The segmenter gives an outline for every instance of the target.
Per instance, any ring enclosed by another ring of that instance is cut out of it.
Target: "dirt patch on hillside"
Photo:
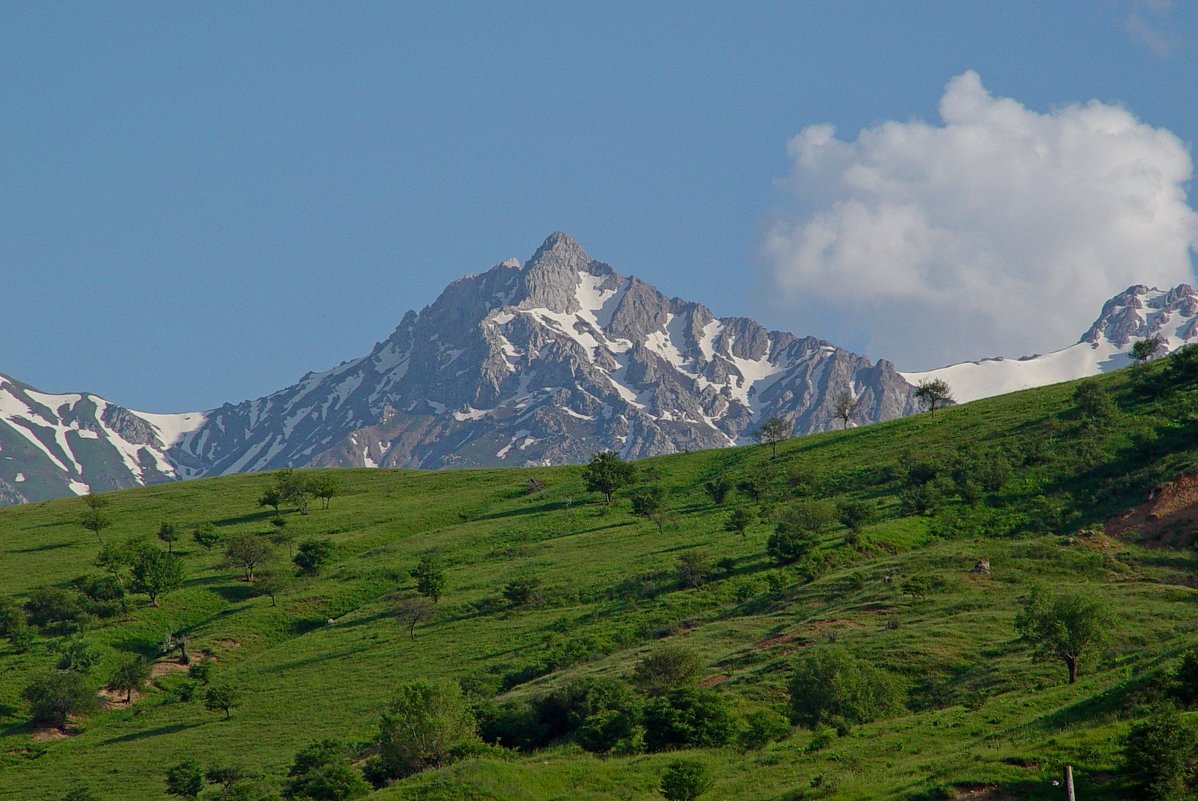
[[[176,660],[170,661],[163,661],[152,663],[150,673],[151,679],[157,678],[171,673],[182,672],[187,672],[190,665],[182,664]]]
[[[221,639],[216,641],[216,645],[226,649],[241,648],[241,643],[233,639]]]
[[[106,688],[98,691],[98,700],[100,707],[104,709],[123,708],[137,702],[142,697],[142,693],[137,690],[132,691],[131,700],[128,704],[126,698],[127,693],[124,691],[113,691]]]
[[[37,743],[61,740],[76,736],[79,732],[77,728],[72,727],[68,727],[65,731],[56,727],[49,726],[36,728],[30,738],[31,742]]]
[[[801,646],[809,644],[813,641],[815,635],[833,629],[844,629],[861,628],[864,624],[848,619],[833,619],[814,622],[794,631],[773,636],[760,641],[751,646],[751,650],[759,650],[789,643],[796,642]]]
[[[1143,544],[1165,547],[1183,547],[1192,543],[1198,527],[1198,473],[1189,473],[1154,489],[1145,502],[1107,522],[1105,529],[1108,534],[1126,539],[1135,539]]]
[[[728,680],[730,676],[723,674],[716,674],[705,678],[699,682],[699,686],[703,688],[710,688]]]

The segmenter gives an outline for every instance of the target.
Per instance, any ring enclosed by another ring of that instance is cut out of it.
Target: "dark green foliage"
[[[748,528],[753,524],[755,517],[747,508],[742,507],[733,510],[729,515],[724,525],[724,530],[733,533],[737,533],[744,539],[747,535]]]
[[[96,708],[95,688],[83,674],[54,670],[39,676],[23,690],[21,695],[34,722],[64,728],[68,715],[86,715]]]
[[[351,766],[348,748],[341,742],[327,739],[309,745],[298,752],[283,784],[282,794],[284,798],[306,801],[342,801],[368,794],[369,786]]]
[[[400,778],[447,763],[455,748],[477,741],[476,720],[456,683],[417,681],[401,685],[394,699],[386,708],[381,719],[379,739],[380,757],[387,775],[392,778]]]
[[[838,506],[839,518],[841,523],[854,532],[858,532],[873,519],[876,513],[874,505],[868,502],[848,500],[841,502]]]
[[[766,481],[760,477],[752,477],[737,482],[736,488],[738,492],[756,502],[760,501],[765,497],[768,486]]]
[[[126,693],[126,703],[130,703],[132,699],[132,692],[141,688],[150,677],[151,671],[151,663],[139,656],[131,656],[122,661],[115,670],[106,686],[110,691]]]
[[[547,727],[546,737],[551,740],[568,735],[582,728],[588,721],[610,711],[625,711],[635,720],[639,720],[642,699],[629,684],[622,680],[609,677],[586,677],[568,682],[562,687],[539,699],[536,705],[539,720]]]
[[[238,705],[239,695],[236,690],[229,685],[210,685],[206,692],[204,699],[206,709],[215,712],[224,712],[226,720],[231,719],[231,710]]]
[[[713,691],[692,687],[680,687],[648,702],[644,712],[645,742],[648,749],[655,751],[679,747],[717,747],[729,744],[737,734],[737,721],[720,696]]]
[[[101,618],[108,618],[127,612],[128,606],[125,587],[116,575],[90,575],[75,578],[70,585],[83,596],[83,604],[88,613]]]
[[[57,670],[89,673],[103,655],[99,649],[78,635],[66,640],[57,643],[53,646],[59,657],[56,666]]]
[[[538,606],[544,601],[540,589],[540,579],[535,576],[522,576],[510,580],[503,589],[503,596],[513,607]]]
[[[632,511],[634,515],[651,518],[662,510],[665,492],[660,485],[651,485],[637,490],[630,498]]]
[[[1043,659],[1058,659],[1064,662],[1068,670],[1069,683],[1075,682],[1080,659],[1086,653],[1100,650],[1110,638],[1115,621],[1110,604],[1100,596],[1085,592],[1055,592],[1038,586],[1028,595],[1023,609],[1016,619],[1016,627],[1023,639],[1034,646],[1037,657]]]
[[[741,731],[740,741],[743,748],[750,749],[759,749],[771,743],[784,739],[790,732],[790,725],[784,716],[772,709],[762,709],[749,713],[745,718],[745,728]]]
[[[806,651],[799,659],[789,686],[791,721],[811,728],[821,723],[828,723],[841,729],[897,714],[902,708],[903,689],[895,677],[853,656],[841,645],[828,645]]]
[[[683,646],[675,645],[666,645],[640,660],[634,672],[634,681],[642,691],[650,695],[658,695],[676,688],[694,684],[698,681],[703,669],[702,660],[696,652]]]
[[[200,765],[195,760],[187,760],[171,767],[166,771],[166,793],[184,798],[196,798],[204,788],[204,775]]]
[[[134,592],[146,593],[152,605],[157,606],[160,597],[180,587],[184,579],[184,569],[182,560],[171,554],[155,550],[139,552],[131,567],[131,576],[130,589]]]
[[[87,614],[82,601],[82,597],[79,593],[55,587],[46,586],[37,588],[30,592],[25,608],[29,623],[44,628],[52,628],[56,627],[71,628],[86,620]]]
[[[311,494],[322,501],[322,509],[327,510],[330,505],[331,499],[343,491],[343,482],[339,477],[330,472],[324,472],[312,477],[309,484]]]
[[[318,575],[322,567],[327,563],[333,552],[333,544],[329,539],[310,538],[302,541],[299,545],[293,561],[301,574],[311,576]]]
[[[791,436],[793,432],[793,423],[779,416],[773,416],[763,422],[753,433],[754,440],[762,444],[767,444],[771,446],[771,458],[777,458],[777,445]]]
[[[476,712],[480,737],[484,742],[525,751],[531,751],[544,745],[550,740],[551,730],[549,726],[542,718],[539,710],[527,700],[514,700],[502,703],[488,702],[479,706]]]
[[[1159,710],[1148,720],[1133,727],[1123,741],[1124,773],[1135,791],[1135,798],[1147,801],[1179,801],[1192,798],[1191,792],[1198,780],[1198,735],[1193,723],[1184,719],[1176,709],[1170,707]]]
[[[1183,705],[1188,708],[1192,708],[1198,705],[1198,648],[1186,653],[1174,676],[1172,688],[1172,695]]]
[[[924,515],[933,513],[943,502],[943,494],[937,482],[928,482],[904,488],[900,493],[899,499],[902,510],[907,513]]]
[[[284,468],[277,473],[275,477],[279,503],[291,503],[301,515],[307,515],[310,502],[313,493],[311,480],[307,473],[289,468]]]
[[[165,543],[168,549],[167,553],[173,553],[173,544],[180,538],[180,534],[176,526],[168,522],[162,522],[158,530],[157,535],[158,539]]]
[[[714,572],[714,566],[712,558],[705,550],[693,550],[685,553],[680,556],[676,566],[676,572],[680,586],[691,588],[696,588],[701,586],[709,580]]]
[[[221,541],[221,536],[216,527],[211,523],[203,523],[195,528],[192,533],[192,537],[194,542],[206,550],[210,550]]]
[[[416,580],[417,591],[423,596],[429,598],[434,603],[438,602],[447,586],[448,581],[445,568],[438,555],[434,554],[425,554],[420,560],[417,566],[410,571],[410,575]]]
[[[640,706],[603,709],[589,715],[578,730],[576,737],[578,744],[584,749],[593,753],[608,753],[631,754],[642,750],[644,746],[644,730],[640,723]]]
[[[251,583],[254,579],[254,569],[269,560],[273,555],[273,549],[268,541],[260,536],[246,533],[233,534],[225,540],[225,546],[224,555],[226,564],[241,568],[244,572],[244,580]]]
[[[1073,395],[1073,400],[1079,414],[1083,420],[1091,424],[1100,424],[1106,422],[1115,414],[1116,408],[1114,403],[1104,386],[1096,381],[1086,381],[1077,385]]]
[[[99,795],[87,785],[81,783],[77,783],[70,788],[62,797],[62,801],[103,801],[102,797]]]
[[[787,564],[799,561],[804,557],[816,546],[818,534],[836,519],[836,509],[830,502],[822,500],[800,500],[786,507],[778,514],[774,532],[767,541],[767,554],[778,564]]]
[[[595,455],[582,472],[582,478],[587,491],[604,493],[607,505],[612,503],[613,494],[621,488],[635,481],[636,469],[634,465],[621,459],[616,451],[601,451]]]
[[[670,764],[663,775],[660,787],[661,794],[668,801],[693,801],[712,787],[712,781],[709,771],[702,763],[695,760],[688,759],[676,761]]]
[[[33,636],[27,621],[24,609],[17,601],[8,597],[0,597],[0,636],[6,637],[14,649],[20,652],[25,651],[31,643]]]
[[[277,488],[274,487],[266,489],[257,501],[259,507],[269,507],[274,509],[276,515],[279,513],[281,504],[283,501],[281,494]]]
[[[189,677],[205,685],[210,682],[214,668],[214,662],[206,660],[191,663],[188,670]]]
[[[729,494],[733,488],[732,482],[726,477],[720,477],[703,484],[704,491],[714,504],[718,506],[724,504]]]

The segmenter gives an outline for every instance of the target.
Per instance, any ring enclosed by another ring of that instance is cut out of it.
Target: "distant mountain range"
[[[600,449],[614,449],[631,458],[747,442],[759,422],[777,414],[793,421],[798,434],[838,427],[834,398],[848,390],[856,400],[855,425],[916,412],[913,384],[926,377],[944,377],[961,401],[1088,375],[1127,364],[1125,353],[1134,339],[1158,332],[1174,346],[1194,339],[1198,298],[1187,285],[1167,292],[1136,286],[1113,298],[1081,342],[1062,351],[1023,360],[992,359],[902,375],[886,360],[875,363],[825,341],[766,329],[747,318],[718,318],[703,305],[664,295],[652,285],[590,258],[571,236],[555,232],[523,266],[514,259],[451,283],[431,306],[405,315],[394,332],[367,354],[261,398],[202,412],[156,415],[129,410],[87,393],[50,395],[0,374],[0,503],[16,503],[185,478],[296,466],[377,466],[434,468],[583,462]]]

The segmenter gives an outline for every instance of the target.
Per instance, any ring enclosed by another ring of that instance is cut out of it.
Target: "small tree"
[[[96,708],[95,688],[82,674],[74,672],[50,671],[37,678],[21,692],[34,723],[51,725],[61,729],[65,727],[68,716],[88,714]]]
[[[173,554],[173,543],[178,540],[180,535],[177,529],[173,524],[166,522],[162,522],[157,533],[158,539],[165,543],[168,549],[167,554]]]
[[[703,664],[698,654],[689,648],[677,645],[666,645],[640,660],[634,671],[633,680],[643,692],[649,695],[658,695],[679,687],[693,685],[697,683],[702,672]]]
[[[1073,400],[1083,420],[1093,425],[1101,424],[1114,416],[1116,407],[1105,387],[1097,381],[1092,380],[1083,382],[1077,385],[1073,394]]]
[[[417,625],[422,622],[432,618],[435,613],[435,606],[433,601],[428,597],[420,595],[405,595],[398,600],[395,610],[395,616],[400,624],[407,627],[411,639],[414,639],[414,632]]]
[[[732,481],[725,477],[721,477],[705,482],[704,491],[715,505],[719,506],[724,504],[733,487]]]
[[[586,490],[604,493],[607,505],[611,504],[614,493],[635,480],[636,470],[634,465],[621,459],[616,451],[601,451],[594,456],[582,472],[582,476]]]
[[[297,753],[294,761],[283,784],[282,794],[284,798],[300,801],[343,801],[365,795],[370,788],[350,763],[349,750],[343,743],[333,740],[324,740],[309,745]]]
[[[1128,354],[1129,358],[1138,366],[1142,366],[1163,350],[1166,345],[1166,341],[1158,335],[1153,335],[1142,340],[1136,341]]]
[[[273,550],[269,543],[262,537],[246,533],[239,533],[227,538],[224,551],[226,563],[243,569],[245,582],[253,582],[255,568],[269,560],[273,554]]]
[[[327,510],[330,504],[331,498],[341,494],[343,484],[340,477],[329,472],[325,472],[313,477],[309,485],[313,496],[320,499],[322,503],[322,509]]]
[[[58,670],[82,673],[89,673],[99,661],[102,655],[99,649],[87,641],[79,634],[70,639],[57,643],[53,647],[59,656],[56,666]]]
[[[676,566],[676,572],[680,585],[691,588],[698,588],[707,582],[714,571],[714,564],[710,555],[703,550],[692,550],[681,555]]]
[[[1103,598],[1084,592],[1053,592],[1037,586],[1029,595],[1021,612],[1016,619],[1016,626],[1023,639],[1035,646],[1035,655],[1042,659],[1058,659],[1064,662],[1068,670],[1069,684],[1076,681],[1079,662],[1086,653],[1101,649],[1110,637],[1114,619],[1109,603]]]
[[[924,404],[932,416],[938,406],[945,406],[955,403],[949,384],[943,379],[922,379],[914,391],[915,398]]]
[[[93,494],[90,490],[82,499],[87,509],[79,520],[82,526],[96,535],[98,541],[103,545],[102,531],[111,525],[111,519],[105,510],[109,505],[109,499],[105,496]]]
[[[633,515],[644,517],[654,522],[659,530],[659,534],[664,533],[664,491],[660,485],[653,485],[639,490],[630,497]]]
[[[543,600],[540,590],[540,578],[530,575],[515,578],[509,581],[503,589],[503,595],[513,607],[539,606]]]
[[[280,514],[280,506],[283,501],[281,494],[277,487],[270,487],[264,491],[257,501],[259,507],[269,507],[274,509],[276,515]]]
[[[214,546],[220,542],[221,536],[216,527],[211,523],[203,523],[195,528],[192,533],[193,542],[207,550],[211,550]]]
[[[790,421],[776,415],[769,418],[760,425],[753,434],[755,440],[762,444],[767,444],[771,446],[771,458],[777,458],[777,447],[779,443],[789,438],[793,432],[793,425]]]
[[[790,713],[793,722],[810,727],[825,723],[842,728],[879,719],[901,711],[903,694],[901,686],[893,676],[850,654],[840,645],[829,645],[818,649],[808,649],[800,658],[789,686],[791,700]]]
[[[1156,710],[1150,719],[1133,727],[1123,741],[1124,772],[1130,779],[1135,792],[1135,798],[1147,801],[1179,801],[1193,797],[1190,792],[1198,765],[1197,731],[1192,723],[1183,718],[1175,707],[1163,707]]]
[[[840,503],[838,509],[840,522],[855,533],[860,532],[863,527],[873,519],[875,512],[875,507],[867,501],[850,501]]]
[[[668,801],[693,801],[712,787],[712,781],[709,772],[702,763],[692,759],[686,759],[670,763],[663,775],[660,787],[661,794]]]
[[[32,642],[32,634],[24,610],[18,602],[11,598],[5,597],[0,597],[0,636],[7,637],[13,648],[19,652],[25,651]]]
[[[694,687],[680,687],[650,701],[646,707],[644,717],[646,746],[652,751],[682,747],[718,747],[729,744],[738,732],[737,720],[721,697],[711,690]]]
[[[422,556],[417,566],[410,571],[410,575],[416,580],[417,591],[423,596],[431,600],[434,604],[438,603],[447,586],[448,581],[444,565],[438,555],[433,552]]]
[[[170,554],[155,550],[140,552],[132,566],[132,580],[129,588],[134,592],[140,592],[148,595],[152,606],[158,606],[160,597],[182,586],[185,575],[182,560]]]
[[[724,530],[731,533],[736,533],[740,535],[742,539],[746,537],[748,528],[753,524],[755,517],[748,509],[742,507],[733,510],[727,519],[724,526]]]
[[[836,417],[841,420],[843,429],[847,430],[848,426],[858,409],[859,401],[854,395],[851,389],[847,388],[840,391],[834,396],[832,405],[833,411]]]
[[[231,719],[231,709],[237,706],[239,699],[238,693],[230,685],[211,685],[205,693],[205,708],[212,712],[224,711],[226,720]]]
[[[301,573],[305,575],[318,575],[322,567],[327,563],[333,552],[333,546],[331,541],[327,539],[311,538],[302,541],[299,545],[293,561]]]
[[[286,591],[293,582],[293,575],[278,569],[259,572],[256,578],[254,590],[257,595],[270,597],[272,606],[277,606],[277,596]]]
[[[151,671],[151,664],[140,656],[133,656],[123,661],[114,672],[106,686],[109,691],[126,693],[125,704],[131,703],[133,691],[141,688],[150,677]]]
[[[293,504],[301,515],[307,515],[312,493],[312,482],[306,474],[286,467],[276,475],[276,488],[281,502]]]
[[[455,748],[477,741],[476,720],[458,685],[447,681],[435,682],[417,681],[400,685],[395,697],[383,712],[378,740],[380,761],[386,773],[393,779],[408,776],[428,768],[439,767],[447,762]]]
[[[200,764],[193,760],[187,760],[168,768],[166,775],[166,792],[171,795],[187,798],[196,798],[204,788],[204,774]]]
[[[772,559],[781,564],[797,562],[807,555],[816,546],[818,536],[836,517],[836,510],[829,502],[821,500],[802,500],[788,506],[780,514],[777,520],[774,532],[767,541],[767,552]]]

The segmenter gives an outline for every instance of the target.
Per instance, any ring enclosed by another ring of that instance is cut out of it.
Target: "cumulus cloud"
[[[994,355],[1016,356],[1059,349],[1075,342],[1110,296],[1136,282],[1165,286],[1194,280],[1190,254],[1198,238],[1198,216],[1185,197],[1193,166],[1187,148],[1172,132],[1141,123],[1125,108],[1092,100],[1042,113],[989,93],[971,70],[949,81],[939,105],[941,124],[890,121],[862,131],[852,142],[838,138],[832,125],[810,125],[788,143],[794,170],[786,182],[797,198],[798,208],[775,219],[767,228],[763,249],[781,300],[795,309],[794,327],[896,362],[902,370],[928,369],[951,362]]]

